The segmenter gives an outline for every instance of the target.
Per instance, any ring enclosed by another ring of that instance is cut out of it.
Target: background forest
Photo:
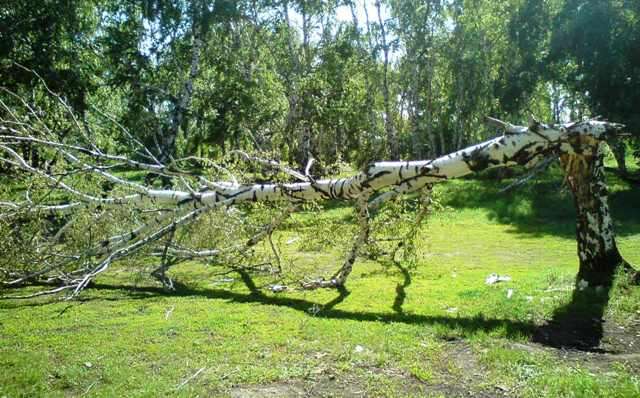
[[[550,123],[597,115],[626,124],[636,139],[640,134],[640,113],[634,108],[640,104],[640,2],[629,0],[422,0],[383,1],[169,0],[146,1],[26,0],[0,4],[0,80],[4,87],[47,108],[43,89],[35,75],[21,66],[36,71],[53,91],[63,95],[88,127],[100,123],[93,109],[109,115],[162,157],[194,155],[217,158],[234,149],[251,150],[303,167],[310,156],[318,160],[316,173],[330,173],[328,167],[342,161],[358,165],[378,159],[424,159],[448,153],[496,134],[483,125],[487,114],[520,123],[531,113]],[[128,148],[120,130],[113,125],[95,137],[101,146],[126,153]],[[624,144],[612,143],[624,172]],[[9,106],[16,99],[2,95]]]

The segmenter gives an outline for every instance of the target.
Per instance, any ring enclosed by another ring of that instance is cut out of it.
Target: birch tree
[[[548,56],[545,63],[548,74],[577,93],[585,93],[584,98],[593,114],[600,114],[624,122],[628,127],[628,133],[635,137],[636,145],[640,136],[640,117],[634,105],[640,101],[640,63],[638,38],[640,34],[640,5],[636,2],[629,2],[620,0],[583,2],[570,0],[563,2],[561,11],[554,17]],[[625,143],[619,140],[614,140],[609,143],[621,173],[626,175],[627,169],[625,161]]]
[[[386,23],[382,17],[380,0],[375,3],[377,15],[379,31],[379,46],[381,47],[383,56],[382,75],[382,91],[384,107],[384,123],[387,141],[388,151],[392,159],[399,159],[399,145],[398,140],[391,103],[389,82],[390,56],[391,44],[388,37]]]
[[[606,139],[619,133],[621,125],[597,119],[559,125],[545,125],[532,119],[526,128],[489,118],[489,123],[505,132],[498,137],[434,159],[410,161],[384,161],[371,163],[353,176],[315,180],[309,173],[311,161],[303,172],[292,169],[276,161],[259,158],[242,152],[236,154],[242,161],[277,170],[290,177],[290,181],[252,182],[209,160],[191,157],[163,162],[130,134],[131,143],[137,150],[137,156],[128,156],[105,151],[87,137],[72,111],[60,97],[56,97],[71,128],[77,129],[77,133],[61,140],[38,110],[23,99],[14,97],[22,109],[10,108],[6,102],[0,102],[4,116],[0,123],[0,160],[14,169],[24,185],[23,198],[8,197],[0,203],[2,211],[0,220],[10,226],[10,234],[19,233],[24,218],[45,220],[49,217],[67,215],[65,225],[32,248],[40,260],[24,272],[4,269],[3,285],[14,286],[41,279],[56,280],[59,286],[36,294],[66,293],[73,298],[115,262],[126,260],[142,250],[160,258],[162,263],[153,273],[169,288],[172,283],[165,273],[169,266],[185,259],[227,258],[241,256],[263,239],[268,239],[299,204],[312,201],[337,200],[353,202],[357,212],[358,232],[341,266],[334,275],[325,279],[308,280],[301,284],[303,288],[339,287],[345,284],[361,248],[369,238],[371,212],[395,197],[421,191],[427,194],[433,184],[495,167],[525,166],[530,167],[553,158],[560,158],[578,209],[577,236],[580,265],[579,276],[595,283],[606,283],[616,268],[624,262],[616,247],[603,172],[602,158]],[[246,241],[230,239],[226,247],[189,247],[174,240],[175,235],[204,217],[226,226],[245,214],[238,207],[262,203],[283,204],[281,213],[265,223]],[[62,231],[74,222],[74,215],[84,211],[92,217],[117,209],[131,209],[131,216],[123,217],[126,227],[96,242],[65,251],[59,250]],[[34,167],[21,155],[20,147],[26,144],[37,146],[57,159],[55,167]],[[174,179],[177,183],[170,189],[160,189],[142,184],[121,170],[134,170]],[[212,179],[194,166],[208,164],[225,178]],[[90,186],[82,183],[92,179],[96,182]]]

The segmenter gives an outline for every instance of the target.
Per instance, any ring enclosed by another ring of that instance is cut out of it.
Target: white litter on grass
[[[361,353],[365,351],[364,347],[360,345],[356,345],[354,348],[354,352],[357,353]]]
[[[315,316],[316,315],[321,311],[321,307],[317,304],[313,304],[310,308],[307,309],[307,312],[311,313],[310,314]]]
[[[298,237],[294,237],[286,241],[286,244],[289,245],[294,243],[300,240],[300,238]]]
[[[175,308],[175,306],[172,306],[172,307],[166,310],[165,313],[165,320],[168,320]]]
[[[456,307],[451,307],[445,310],[447,311],[445,312],[450,313],[454,313],[458,311],[458,308]]]
[[[225,278],[227,277],[216,280],[215,279],[212,283],[212,285],[217,285],[229,283],[233,282],[236,280],[233,278]]]
[[[279,284],[275,284],[270,286],[270,290],[275,293],[282,292],[286,290],[287,290],[287,286]]]
[[[578,289],[581,291],[588,287],[589,285],[589,284],[586,280],[582,279],[578,282]]]
[[[532,302],[534,298],[533,296],[526,296],[525,298],[527,302]]]
[[[506,282],[511,280],[511,277],[506,275],[502,276],[495,273],[491,273],[485,280],[486,285],[491,285],[500,282]]]
[[[507,299],[509,299],[513,296],[514,290],[512,289],[508,289],[507,292]]]

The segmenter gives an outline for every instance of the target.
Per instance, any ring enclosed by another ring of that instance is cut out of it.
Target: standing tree
[[[620,0],[596,0],[587,2],[574,0],[567,0],[554,21],[549,59],[552,73],[559,82],[579,93],[584,95],[593,114],[600,115],[626,123],[629,132],[639,139],[640,135],[640,117],[635,106],[640,100],[640,22],[640,3]],[[618,164],[620,172],[626,173],[625,144],[615,138],[610,144]]]

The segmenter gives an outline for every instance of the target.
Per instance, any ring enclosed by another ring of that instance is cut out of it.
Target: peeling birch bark
[[[598,142],[594,153],[579,153],[563,154],[560,159],[566,174],[566,180],[573,194],[577,214],[576,227],[577,250],[580,264],[577,280],[584,279],[594,286],[611,283],[615,270],[623,261],[615,242],[613,223],[609,210],[603,160],[605,146],[604,142]]]

